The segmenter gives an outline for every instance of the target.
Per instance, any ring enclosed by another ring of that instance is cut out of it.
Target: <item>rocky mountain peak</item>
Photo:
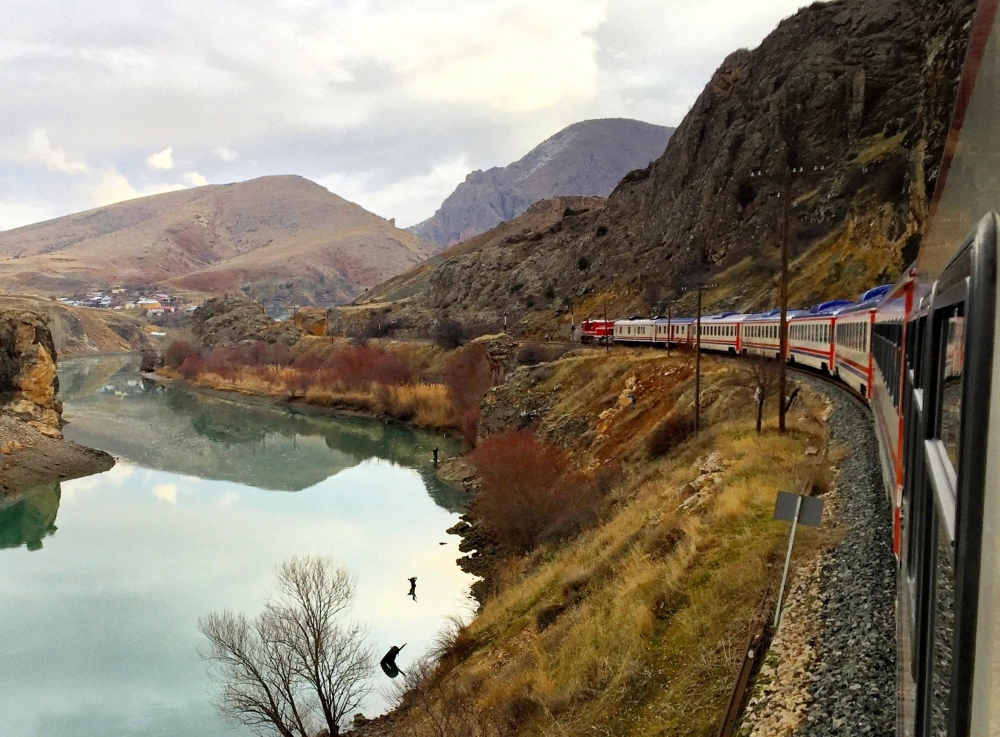
[[[412,233],[445,246],[451,245],[484,232],[521,214],[535,202],[559,196],[607,196],[628,171],[643,166],[661,155],[673,129],[628,119],[604,119],[584,121],[571,125],[541,143],[519,160],[507,166],[473,171],[445,201],[432,218],[409,229]]]

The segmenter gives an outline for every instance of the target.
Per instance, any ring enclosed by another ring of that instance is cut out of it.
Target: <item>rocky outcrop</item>
[[[266,313],[262,305],[239,298],[220,297],[208,300],[192,314],[190,326],[198,344],[205,348],[230,347],[243,342],[260,340],[272,344],[294,345],[305,332],[291,321],[273,321]]]
[[[630,170],[645,166],[663,153],[673,129],[628,119],[587,120],[570,126],[545,141],[519,160],[507,166],[472,172],[445,201],[433,217],[409,229],[419,237],[449,246],[484,232],[523,213],[535,202],[560,196],[607,196]]]
[[[56,374],[56,349],[45,318],[35,313],[23,311],[0,312],[0,403],[0,410],[24,420],[44,434],[56,437],[60,436],[62,405],[58,398],[58,378]]]
[[[315,336],[325,336],[327,333],[327,310],[322,308],[300,308],[295,313],[293,317],[294,324],[303,330],[305,334]]]
[[[684,288],[707,279],[722,286],[707,296],[708,309],[764,309],[776,303],[785,186],[791,194],[792,301],[805,306],[830,298],[853,298],[874,284],[894,279],[915,256],[920,244],[968,40],[972,0],[838,0],[808,6],[781,23],[756,50],[737,50],[722,64],[670,140],[663,155],[649,167],[629,173],[601,206],[548,208],[550,217],[512,221],[436,257],[431,263],[373,293],[398,296],[390,311],[380,304],[382,319],[408,327],[427,323],[426,313],[444,310],[461,322],[496,323],[506,316],[510,333],[555,339],[568,337],[569,321],[602,315],[663,314]],[[690,294],[675,310],[693,311]]]

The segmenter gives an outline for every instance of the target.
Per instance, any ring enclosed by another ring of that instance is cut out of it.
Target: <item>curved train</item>
[[[837,301],[789,312],[786,360],[836,376],[866,397],[873,411],[885,486],[893,514],[893,543],[898,562],[897,588],[899,736],[904,737],[1000,737],[1000,391],[992,391],[1000,382],[1000,303],[997,298],[1000,188],[1000,0],[979,0],[956,104],[917,261],[895,285],[874,288],[853,302]],[[780,313],[712,315],[697,319],[669,318],[585,321],[581,327],[585,342],[613,342],[628,345],[696,345],[707,351],[780,358]]]

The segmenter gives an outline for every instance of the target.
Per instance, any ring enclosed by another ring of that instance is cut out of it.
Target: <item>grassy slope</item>
[[[793,430],[783,438],[775,433],[773,416],[761,438],[752,431],[752,411],[745,389],[733,386],[732,364],[706,359],[703,387],[707,430],[662,461],[647,460],[644,442],[657,422],[672,411],[685,411],[693,400],[689,356],[667,358],[662,354],[615,350],[609,355],[594,351],[558,361],[539,390],[559,388],[559,399],[538,431],[558,441],[560,417],[590,417],[593,432],[567,433],[561,439],[585,466],[626,461],[627,472],[601,524],[568,545],[544,548],[529,557],[506,564],[503,587],[459,637],[459,644],[436,677],[475,697],[477,710],[494,714],[512,733],[530,735],[714,735],[730,691],[736,662],[754,623],[767,616],[777,585],[788,526],[770,520],[777,488],[798,489],[824,473],[821,462],[810,461],[805,448],[824,444],[823,404],[811,397],[798,404],[789,419]],[[689,510],[679,508],[707,455],[717,450],[725,464],[720,487],[702,507]],[[412,734],[435,734],[413,709],[399,716]],[[808,554],[822,543],[822,535],[810,532],[799,539],[798,555]],[[620,401],[627,380],[635,377],[636,406]],[[539,616],[555,620],[542,630]]]

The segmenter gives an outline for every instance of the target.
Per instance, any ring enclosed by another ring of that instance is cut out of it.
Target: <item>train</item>
[[[1000,234],[1000,144],[1000,1],[979,0],[969,31],[969,48],[916,262],[894,284],[879,286],[851,300],[838,300],[788,312],[788,350],[781,356],[780,310],[752,314],[725,313],[696,318],[659,317],[602,321],[599,333],[589,324],[581,329],[586,341],[633,345],[701,347],[703,351],[786,360],[838,378],[858,392],[872,409],[884,484],[892,512],[893,546],[897,558],[898,712],[897,734],[901,737],[997,737],[1000,733],[1000,391],[992,391],[1000,380],[1000,302],[997,298]]]

